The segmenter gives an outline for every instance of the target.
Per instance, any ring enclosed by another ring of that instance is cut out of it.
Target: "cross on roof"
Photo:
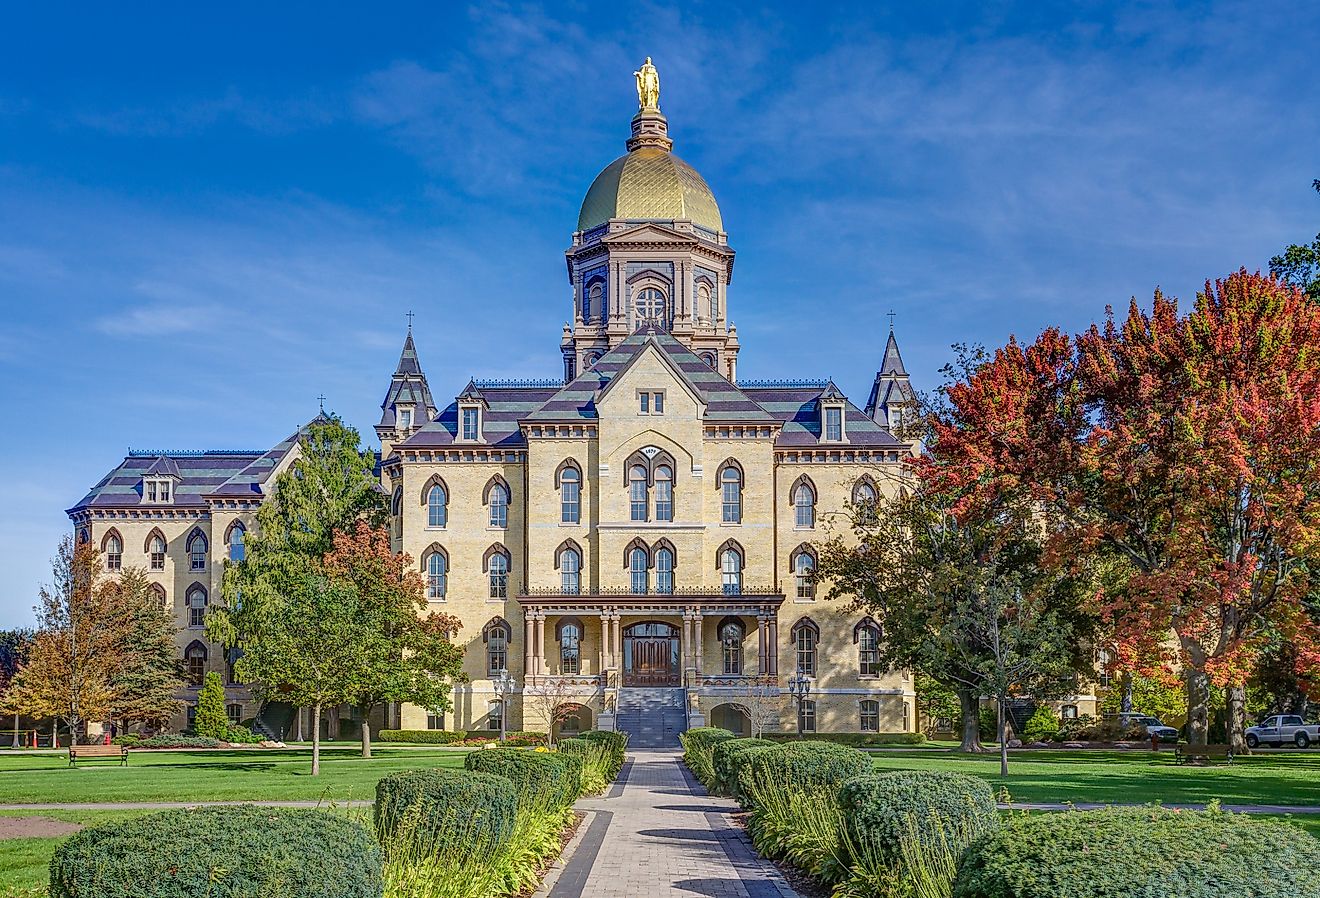
[[[324,402],[327,397],[323,394],[318,396],[318,400],[320,404],[320,411],[324,414]]]
[[[894,328],[894,321],[896,314],[892,309],[886,314],[890,320],[890,329],[892,334]]]
[[[406,313],[406,317],[408,318],[408,328],[411,329],[414,316],[414,314],[411,310]]]

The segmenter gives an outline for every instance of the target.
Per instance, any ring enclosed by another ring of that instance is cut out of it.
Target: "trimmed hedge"
[[[822,741],[858,747],[880,747],[894,745],[924,745],[927,740],[923,733],[892,732],[890,733],[829,733],[807,734],[800,737],[794,734],[767,734],[762,738],[781,743],[791,741]]]
[[[803,741],[783,744],[757,754],[738,774],[738,793],[754,803],[757,789],[769,784],[804,790],[822,788],[836,788],[844,782],[872,771],[871,759],[866,753],[858,749],[821,741]]]
[[[467,731],[458,730],[454,731],[434,730],[380,730],[377,737],[379,741],[393,743],[453,744],[464,741],[468,735]]]
[[[515,829],[517,797],[512,783],[505,777],[479,771],[443,769],[413,769],[388,775],[377,783],[374,816],[377,835],[382,844],[393,844],[405,836],[407,843],[425,854],[441,851],[462,853],[474,850],[496,851],[507,842]],[[461,830],[455,831],[455,821],[461,821]]]
[[[358,823],[326,811],[232,806],[163,811],[134,819],[113,822],[79,831],[55,851],[50,864],[50,898],[248,898],[259,895],[279,895],[283,898],[379,898],[382,893],[382,857],[374,838]]]
[[[735,738],[735,734],[726,729],[714,727],[695,727],[679,735],[684,751],[683,760],[696,778],[708,789],[714,788],[714,774],[712,764],[712,754],[714,746],[719,742]]]
[[[501,747],[470,752],[465,759],[465,768],[505,777],[513,784],[519,806],[528,808],[541,805],[556,809],[568,807],[576,800],[580,788],[581,762],[572,756],[533,750]]]
[[[970,842],[996,830],[999,822],[996,802],[990,786],[985,780],[963,774],[935,771],[895,771],[869,774],[844,782],[837,797],[850,843],[868,849],[868,855],[891,867],[901,860],[903,838],[915,836],[927,847],[950,847],[956,855]]]
[[[750,738],[736,738],[717,742],[712,751],[713,791],[722,795],[736,796],[737,775],[742,766],[760,751],[776,747],[774,743],[764,739]]]
[[[1073,898],[1132,898],[1136,896],[1178,896],[1182,898],[1224,898],[1259,894],[1282,895],[1314,895],[1316,870],[1320,868],[1320,841],[1293,824],[1216,811],[1184,811],[1147,807],[1014,816],[1005,821],[999,832],[976,841],[961,858],[953,898],[1053,898],[1065,894]]]
[[[545,744],[547,740],[547,733],[540,731],[507,731],[504,744],[510,746],[532,746]],[[497,730],[469,730],[467,734],[468,740],[483,740],[498,741],[501,733]]]
[[[628,737],[626,733],[611,731],[590,730],[579,734],[577,738],[605,746],[610,750],[611,764],[608,777],[611,781],[617,778],[625,762]]]

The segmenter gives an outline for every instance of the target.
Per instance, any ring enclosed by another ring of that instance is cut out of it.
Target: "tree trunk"
[[[1132,714],[1133,706],[1134,680],[1133,674],[1129,669],[1122,672],[1121,685],[1121,691],[1119,711],[1123,714]]]
[[[970,688],[958,688],[957,693],[960,705],[960,713],[962,724],[962,736],[959,751],[973,753],[982,753],[986,751],[980,739],[979,730],[979,707],[975,693]]]
[[[370,714],[372,706],[369,705],[364,707],[359,708],[362,716],[361,735],[361,757],[369,760],[372,756],[371,751]]]
[[[305,709],[300,706],[295,710],[297,723],[296,741],[300,742],[304,741],[304,715]]]
[[[1208,675],[1202,671],[1189,670],[1187,674],[1188,718],[1188,745],[1202,747],[1208,743],[1209,714],[1209,704],[1210,696]]]
[[[1246,713],[1246,695],[1245,686],[1240,684],[1226,686],[1227,728],[1227,740],[1234,755],[1245,754],[1249,751],[1245,741]]]
[[[320,769],[320,735],[321,701],[316,701],[313,706],[313,714],[312,727],[313,731],[312,748],[312,768],[311,775],[315,776],[319,775]]]
[[[20,715],[16,712],[14,716],[14,734],[12,747],[16,749],[21,747],[19,730],[20,722]]]
[[[1008,777],[1008,715],[1005,713],[1003,699],[997,701],[998,709],[998,730],[1001,776]]]

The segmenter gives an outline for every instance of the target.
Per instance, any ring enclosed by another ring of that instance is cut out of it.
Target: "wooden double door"
[[[644,622],[631,625],[623,630],[623,648],[624,652],[623,681],[624,686],[681,686],[679,630],[676,626],[661,622]]]

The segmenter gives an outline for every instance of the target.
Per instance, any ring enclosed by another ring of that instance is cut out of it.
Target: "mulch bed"
[[[80,831],[83,827],[79,824],[42,816],[31,816],[29,817],[0,817],[0,841],[15,839],[65,836]]]

